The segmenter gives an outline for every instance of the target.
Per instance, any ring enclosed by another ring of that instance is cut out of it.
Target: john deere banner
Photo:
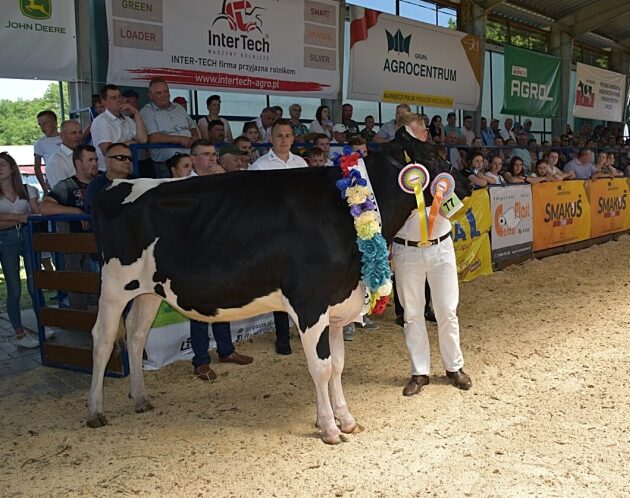
[[[141,1],[107,0],[107,15],[109,42],[108,82],[139,86],[155,77],[162,77],[173,86],[224,91],[337,98],[339,86],[340,62],[338,42],[338,3],[330,0],[293,0],[289,1],[267,0],[145,0]]]
[[[190,341],[190,329],[189,320],[181,315],[166,303],[163,301],[150,331],[145,348],[146,357],[143,362],[144,369],[154,370],[173,362],[186,359],[192,360],[193,354]],[[274,331],[274,321],[272,313],[230,323],[233,342],[242,341],[252,336]],[[210,348],[216,347],[209,325]]]
[[[626,101],[627,80],[625,75],[580,63],[577,63],[576,78],[576,90],[574,110],[574,116],[584,118],[618,122],[622,122]]]
[[[629,186],[627,178],[618,178],[616,179],[600,179],[589,182],[589,196],[591,208],[591,238],[625,230],[630,216],[630,206],[628,206],[628,198]]]
[[[3,0],[0,12],[0,58],[2,65],[0,73],[2,78],[40,79],[44,80],[73,81],[77,79],[77,54],[74,1],[34,0]]]
[[[479,38],[473,35],[434,26],[368,9],[351,6],[349,79],[347,92],[349,98],[364,100],[476,110],[479,102],[481,76],[481,56]]]
[[[457,261],[458,274],[460,281],[470,281],[482,275],[488,275],[492,273],[492,264],[489,234],[492,223],[487,189],[474,191],[472,195],[464,200],[464,205],[451,220],[454,245]]]
[[[504,50],[504,101],[501,113],[537,117],[550,118],[559,116],[560,106],[561,59],[551,56],[532,51],[505,45]]]
[[[586,188],[588,181],[563,181],[565,182],[541,183],[532,185],[534,212],[534,251],[542,250],[585,240],[589,238],[591,225],[591,211],[588,194]]]
[[[527,185],[521,186],[495,187],[489,188],[490,206],[493,218],[492,231],[492,258],[496,266],[501,268],[515,261],[523,260],[527,255],[531,255],[533,243],[533,216],[531,187]]]

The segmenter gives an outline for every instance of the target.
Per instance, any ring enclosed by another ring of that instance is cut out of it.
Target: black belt
[[[426,244],[422,244],[422,242],[408,240],[396,237],[392,241],[396,243],[404,246],[417,247],[419,248],[431,246],[443,241],[452,236],[450,231],[442,236],[436,239],[427,240]]]

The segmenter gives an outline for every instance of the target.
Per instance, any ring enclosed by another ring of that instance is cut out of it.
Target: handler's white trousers
[[[444,368],[452,373],[463,367],[463,357],[460,347],[457,311],[459,292],[456,262],[452,239],[449,237],[443,241],[427,248],[419,248],[393,244],[393,256],[396,286],[399,297],[404,308],[404,329],[406,344],[410,355],[412,375],[430,375],[430,350],[424,315],[425,303],[425,277],[427,278],[431,291],[432,304],[437,322],[440,351]]]

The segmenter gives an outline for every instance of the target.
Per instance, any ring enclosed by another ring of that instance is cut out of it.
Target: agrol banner
[[[560,106],[561,59],[551,56],[532,51],[505,45],[504,50],[504,101],[501,113],[537,117],[550,118],[559,116]]]
[[[492,260],[500,267],[504,266],[511,261],[521,259],[525,256],[532,253],[533,239],[533,215],[531,187],[527,184],[522,186],[492,187],[488,189],[493,222],[491,242],[492,246]]]
[[[0,58],[2,62],[1,77],[29,79],[36,78],[44,80],[73,81],[77,79],[77,51],[74,1],[37,0],[5,0],[0,11]]]
[[[487,190],[475,190],[472,195],[464,200],[464,207],[457,212],[451,220],[452,226],[452,232],[457,262],[458,276],[461,281],[470,281],[482,275],[488,275],[492,273],[492,262],[489,235],[492,223],[489,200]]]
[[[580,63],[577,63],[576,78],[576,91],[574,109],[574,116],[584,118],[618,122],[623,122],[623,115],[626,104],[626,96],[627,84],[625,75]]]
[[[351,6],[350,43],[350,59],[348,89],[348,97],[354,99],[463,109],[476,110],[479,104],[481,75],[481,61],[480,42],[477,36],[434,26],[360,7]]]
[[[589,199],[586,188],[588,181],[573,181],[532,184],[532,189],[534,212],[534,251],[537,251],[581,241],[588,239],[590,235],[591,219]]]
[[[337,98],[339,86],[340,62],[338,42],[338,3],[330,0],[296,0],[280,2],[276,0],[185,0],[146,0],[138,2],[107,0],[107,15],[109,42],[108,82],[124,85],[140,86],[155,77],[162,77],[173,86],[198,89],[212,88],[217,91],[255,93]]]
[[[625,230],[629,222],[630,214],[630,210],[628,204],[628,194],[629,188],[628,179],[624,178],[618,178],[616,179],[603,179],[591,180],[589,183],[589,196],[591,208],[591,238],[605,235]]]
[[[190,329],[189,320],[181,315],[165,302],[162,303],[149,334],[145,347],[146,357],[143,362],[143,367],[148,370],[155,370],[173,362],[187,359],[192,361],[193,353],[190,342]],[[264,333],[274,331],[274,324],[273,313],[251,318],[230,323],[232,339],[235,342],[245,340],[250,337]],[[211,331],[211,327],[209,325],[210,348],[216,347]]]

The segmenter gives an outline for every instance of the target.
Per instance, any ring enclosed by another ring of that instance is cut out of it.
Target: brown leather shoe
[[[207,381],[215,380],[217,377],[216,373],[211,369],[209,364],[204,364],[198,366],[194,368],[194,373],[198,378],[202,380]]]
[[[232,354],[226,357],[219,357],[219,361],[221,362],[234,363],[240,365],[245,365],[249,364],[253,362],[253,357],[248,356],[237,353],[235,350]]]
[[[469,390],[472,386],[472,381],[470,376],[463,371],[463,368],[455,372],[446,372],[447,377],[453,381],[454,386],[462,390]]]
[[[412,375],[409,381],[403,390],[403,396],[410,396],[415,395],[420,393],[423,387],[429,384],[429,375]]]

